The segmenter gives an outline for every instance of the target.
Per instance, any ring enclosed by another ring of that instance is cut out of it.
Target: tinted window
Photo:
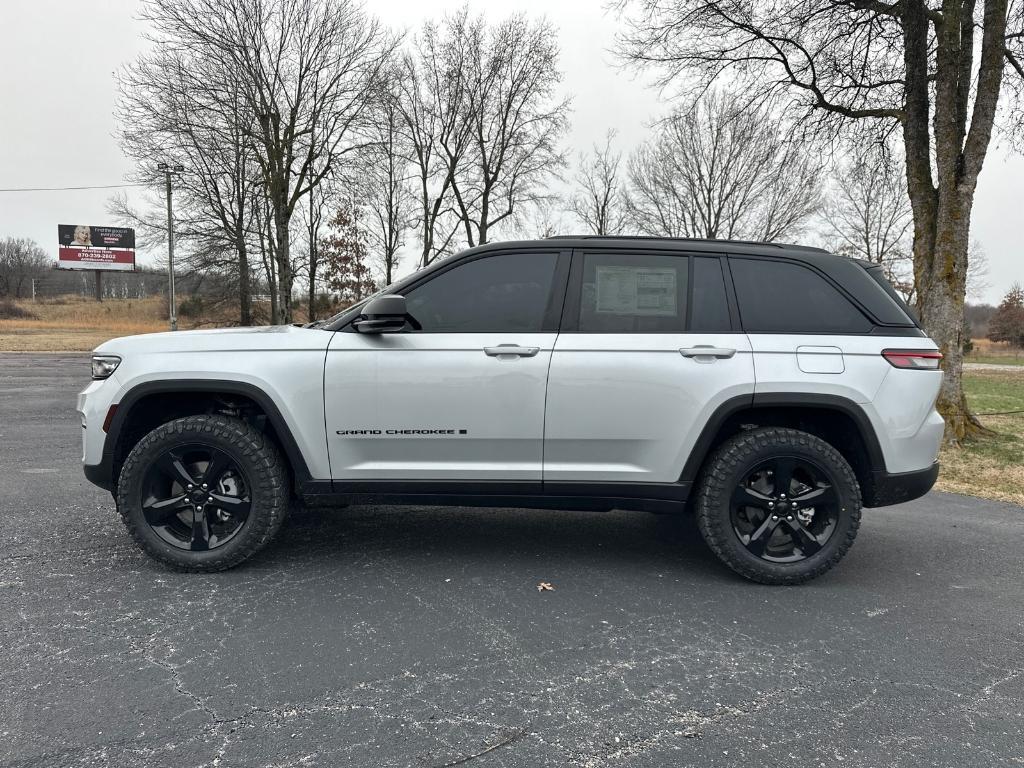
[[[865,333],[871,330],[872,325],[862,313],[834,287],[811,269],[797,264],[777,261],[733,258],[730,263],[744,329],[749,332],[804,333]]]
[[[520,254],[505,254],[477,259],[454,267],[406,293],[408,311],[423,327],[422,332],[541,332],[551,292],[557,257],[555,253],[524,253]]]
[[[719,258],[693,257],[693,287],[692,291],[690,332],[731,332],[731,324],[724,280],[721,264]]]
[[[899,318],[899,320],[906,319],[908,322],[917,323],[918,319],[915,312],[896,291],[889,281],[885,277],[882,267],[876,266],[867,269],[868,273],[890,298],[903,312],[907,318]],[[883,322],[888,322],[886,318],[878,317]]]
[[[681,333],[685,327],[688,259],[682,256],[627,254],[586,254],[584,258],[580,303],[579,330],[584,332],[622,333],[635,332],[660,333]]]

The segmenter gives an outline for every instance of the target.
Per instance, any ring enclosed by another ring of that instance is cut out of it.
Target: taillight
[[[941,353],[935,350],[907,350],[887,349],[882,351],[883,356],[893,367],[904,369],[937,370],[942,357]]]

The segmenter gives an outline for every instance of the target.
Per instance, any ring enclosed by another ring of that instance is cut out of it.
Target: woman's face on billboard
[[[76,244],[89,245],[91,241],[91,237],[90,228],[87,226],[76,226],[74,232],[74,241]]]

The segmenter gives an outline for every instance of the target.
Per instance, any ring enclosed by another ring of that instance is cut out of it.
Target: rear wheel
[[[797,584],[817,577],[839,562],[853,543],[860,522],[861,500],[858,482],[848,462],[830,445],[814,435],[790,429],[765,428],[746,431],[723,443],[709,460],[698,490],[697,524],[706,542],[725,564],[747,578],[767,584]]]
[[[159,561],[185,570],[214,571],[230,568],[255,554],[274,537],[288,511],[287,474],[278,450],[263,434],[241,420],[218,416],[191,416],[164,424],[143,437],[130,453],[119,475],[117,500],[118,509],[130,533],[142,549]]]

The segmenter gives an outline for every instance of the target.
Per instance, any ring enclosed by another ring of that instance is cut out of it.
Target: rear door
[[[837,396],[862,404],[871,401],[891,367],[880,355],[882,348],[893,345],[874,331],[874,324],[856,304],[825,276],[808,265],[780,258],[752,258],[733,256],[729,261],[743,325],[749,336],[756,371],[758,395],[782,394],[799,398],[801,394]]]
[[[335,334],[328,351],[324,382],[325,410],[332,477],[337,480],[532,481],[540,488],[546,379],[565,290],[569,256],[555,251],[520,250],[486,253],[451,264],[404,291],[409,312],[422,328],[375,335],[342,331]]]
[[[667,251],[611,251],[596,249],[575,252],[561,329],[552,358],[548,384],[544,466],[545,490],[557,493],[559,484],[596,483],[677,483],[688,454],[713,411],[729,398],[753,393],[754,380],[749,339],[740,331],[726,282],[724,257]]]

